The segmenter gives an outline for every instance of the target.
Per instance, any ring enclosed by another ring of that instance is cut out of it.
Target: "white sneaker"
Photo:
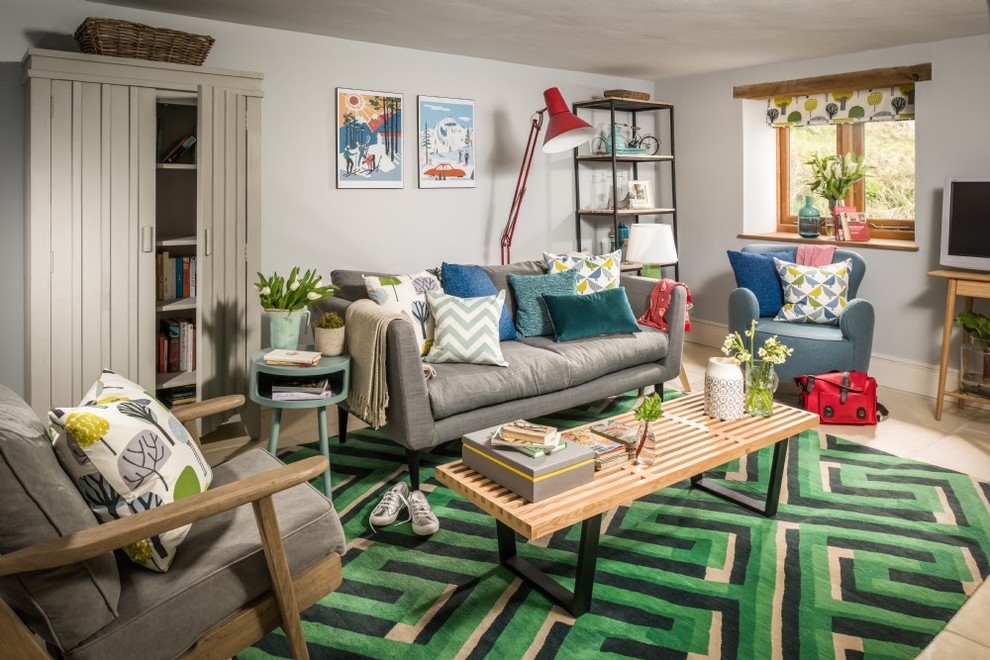
[[[431,509],[425,495],[419,490],[411,492],[408,502],[411,513],[411,523],[413,532],[421,536],[431,535],[439,530],[439,521]]]
[[[387,492],[371,514],[369,521],[373,532],[376,525],[380,527],[393,524],[396,520],[400,511],[404,509],[409,510],[409,492],[408,487],[404,482],[400,482]]]

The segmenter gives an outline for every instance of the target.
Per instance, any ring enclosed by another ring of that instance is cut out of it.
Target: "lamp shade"
[[[572,113],[568,108],[558,88],[553,87],[544,91],[544,96],[549,117],[548,125],[542,148],[543,153],[558,153],[574,148],[592,139],[596,130],[589,124]]]
[[[646,264],[653,264],[668,265],[678,263],[678,258],[671,225],[659,223],[653,224],[636,223],[631,226],[626,258],[627,260]]]

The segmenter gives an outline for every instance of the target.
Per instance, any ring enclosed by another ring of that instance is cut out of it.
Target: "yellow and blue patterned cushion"
[[[548,273],[555,273],[576,269],[578,273],[578,277],[576,289],[579,294],[586,295],[604,290],[618,287],[620,282],[621,249],[608,254],[593,256],[567,255],[557,255],[544,251],[543,256],[548,268]]]
[[[784,303],[774,320],[800,323],[837,324],[848,303],[848,293],[852,262],[848,259],[841,262],[816,267],[800,265],[775,258],[774,263],[781,280]]]

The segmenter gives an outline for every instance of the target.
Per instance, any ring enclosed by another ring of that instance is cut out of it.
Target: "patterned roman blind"
[[[915,85],[911,83],[897,86],[852,91],[838,90],[819,94],[799,96],[779,96],[768,99],[767,122],[770,127],[781,128],[799,126],[886,121],[911,120],[915,118],[914,109]]]

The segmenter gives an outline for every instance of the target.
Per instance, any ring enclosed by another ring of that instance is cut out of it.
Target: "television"
[[[945,266],[986,271],[990,272],[990,178],[948,178],[943,191],[943,203],[941,233],[940,264]]]

